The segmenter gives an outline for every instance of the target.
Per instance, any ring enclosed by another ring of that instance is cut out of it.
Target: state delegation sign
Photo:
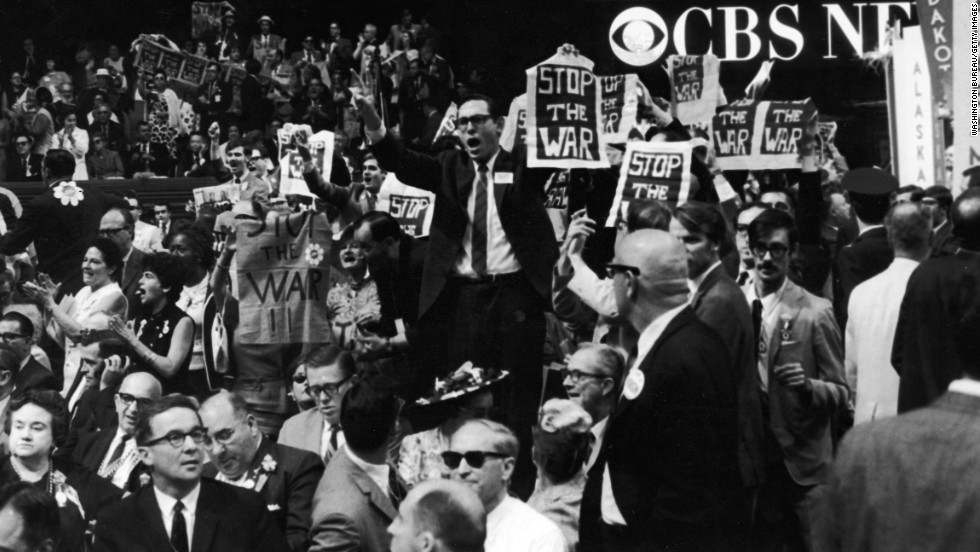
[[[693,146],[688,142],[646,142],[634,141],[627,144],[617,189],[605,226],[610,227],[615,226],[617,219],[625,219],[629,203],[636,200],[656,200],[662,202],[672,208],[687,201],[690,191],[690,171]]]

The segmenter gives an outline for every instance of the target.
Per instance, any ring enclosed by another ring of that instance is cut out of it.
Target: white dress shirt
[[[191,492],[181,499],[187,532],[187,541],[190,547],[193,543],[193,532],[196,515],[196,509],[201,487],[199,482]],[[154,492],[162,515],[163,521],[167,535],[170,537],[173,524],[174,514],[174,508],[178,500],[162,492],[158,487],[154,486]]]
[[[980,381],[967,378],[962,378],[952,381],[948,388],[949,391],[968,395],[980,397]]]
[[[687,303],[666,312],[651,322],[640,334],[637,345],[637,357],[634,363],[626,375],[627,380],[641,366],[646,356],[652,349],[668,325],[683,309],[687,307]],[[626,522],[616,502],[612,488],[610,471],[607,463],[604,467],[601,495],[601,509],[602,519],[606,524],[626,526]],[[629,400],[624,396],[619,400]],[[627,388],[624,384],[623,394]]]
[[[137,446],[134,438],[129,438],[125,444],[118,469],[112,474],[111,483],[121,489],[125,488],[127,482],[132,471],[139,462]],[[107,452],[100,465],[100,472],[107,467],[108,462],[116,448],[121,443],[125,433],[121,428],[117,428],[116,434],[111,442]]]
[[[499,505],[487,514],[485,552],[567,552],[568,543],[555,523],[520,500],[507,496]]]
[[[900,379],[891,363],[891,353],[901,306],[911,274],[919,266],[919,262],[904,258],[895,258],[886,270],[855,287],[849,298],[848,309],[848,320],[845,333],[845,371],[848,384],[854,393],[855,411],[854,425],[896,415]]]
[[[325,422],[324,421],[320,443],[320,454],[321,458],[325,458],[330,446],[331,424]],[[341,428],[337,433],[337,452],[346,442],[343,430]]]

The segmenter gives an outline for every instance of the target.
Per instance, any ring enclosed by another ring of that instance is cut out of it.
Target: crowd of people
[[[980,409],[980,349],[980,191],[970,185],[956,199],[947,187],[904,186],[880,167],[849,168],[841,155],[810,128],[798,142],[799,169],[745,173],[720,171],[709,146],[696,138],[688,202],[632,200],[606,228],[619,169],[529,169],[523,145],[503,150],[500,101],[480,91],[478,74],[456,90],[450,68],[436,53],[439,33],[407,11],[382,42],[373,24],[353,43],[332,23],[329,41],[309,37],[289,56],[270,16],[257,20],[259,33],[242,42],[230,10],[216,42],[184,46],[198,55],[244,64],[250,76],[283,77],[272,89],[241,90],[239,106],[213,64],[202,87],[181,99],[163,74],[136,73],[115,47],[101,64],[79,51],[77,71],[62,73],[26,40],[3,95],[4,128],[12,138],[5,173],[11,181],[39,180],[46,190],[26,203],[2,193],[0,301],[0,548],[19,550],[140,550],[441,551],[964,550],[976,541],[970,460]],[[257,343],[244,338],[237,275],[241,221],[271,221],[305,210],[323,211],[331,225],[329,293],[322,299],[330,330],[303,343]],[[107,193],[91,180],[133,175],[219,178],[237,186],[231,211],[193,204],[191,219],[173,217],[168,205],[144,206],[137,191]],[[278,191],[276,129],[290,121],[336,132],[339,146],[329,174],[322,174],[299,139],[303,178],[318,200],[306,203]],[[414,238],[393,215],[376,209],[376,195],[387,174],[435,195],[429,236]],[[689,141],[693,133],[658,100],[642,105],[631,140]],[[436,142],[435,129],[450,98],[459,104],[454,133]],[[566,185],[561,206],[546,201],[546,191]],[[371,78],[389,79],[372,90],[362,84]]]

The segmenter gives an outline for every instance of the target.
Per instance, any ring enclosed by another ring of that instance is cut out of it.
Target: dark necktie
[[[335,424],[330,427],[330,435],[327,450],[323,461],[327,464],[331,458],[335,455],[339,446],[338,435],[341,430],[340,424]]]
[[[485,164],[479,165],[475,188],[475,200],[471,234],[472,242],[472,266],[474,271],[479,277],[487,274],[487,227],[488,205],[487,173],[488,169]]]
[[[389,469],[388,484],[389,482],[388,496],[396,510],[398,509],[401,502],[404,499],[405,493],[404,489],[398,477],[395,469]]]
[[[174,507],[173,514],[173,520],[170,538],[171,545],[176,552],[189,552],[189,545],[187,535],[186,521],[183,512],[184,507],[181,501],[177,501]]]
[[[28,159],[26,156],[23,160],[24,175],[26,176],[30,176]]]
[[[109,466],[121,458],[124,451],[127,443],[130,438],[130,436],[124,433],[120,442],[115,448],[110,456],[106,465]]]
[[[752,303],[752,317],[755,340],[756,344],[760,340],[761,333],[763,306],[760,299],[754,299]],[[755,348],[758,352],[758,347]]]
[[[749,275],[748,271],[741,271],[736,282],[739,287],[743,286],[747,280]]]

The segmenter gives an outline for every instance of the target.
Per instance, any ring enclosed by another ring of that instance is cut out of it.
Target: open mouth
[[[466,146],[470,149],[474,149],[478,148],[481,144],[481,140],[476,136],[468,138],[465,142]]]

